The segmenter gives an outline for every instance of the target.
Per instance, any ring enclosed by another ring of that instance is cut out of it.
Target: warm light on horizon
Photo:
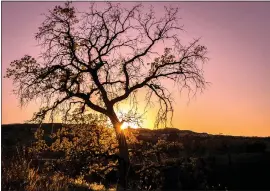
[[[266,2],[153,2],[142,2],[145,8],[153,6],[155,12],[160,15],[164,14],[164,6],[180,7],[179,15],[182,19],[179,24],[184,26],[185,33],[181,34],[183,41],[201,37],[201,43],[207,47],[209,60],[204,67],[204,73],[206,81],[211,83],[202,94],[198,93],[196,97],[189,100],[186,92],[179,93],[173,83],[166,83],[167,88],[172,92],[174,100],[174,114],[172,119],[173,127],[183,130],[190,130],[196,132],[206,132],[212,134],[219,134],[249,136],[270,136],[270,85],[270,70],[269,43],[270,25],[268,19],[270,15],[270,4]],[[41,51],[37,46],[34,36],[45,17],[41,15],[61,3],[57,2],[2,2],[2,8],[2,77],[6,74],[7,69],[12,61],[20,58],[27,54],[37,58]],[[23,123],[31,118],[33,113],[39,110],[40,103],[33,101],[27,107],[19,108],[19,98],[11,92],[14,87],[10,79],[2,78],[2,119],[2,124]],[[135,128],[139,127],[153,129],[159,104],[156,100],[152,100],[153,104],[143,116],[139,125],[133,121],[129,123],[124,123],[122,128],[130,127]],[[138,95],[138,114],[144,114],[145,98],[145,92],[139,90]],[[127,113],[132,107],[128,101],[118,106],[120,111],[116,112],[120,121],[125,121],[120,112]],[[82,2],[72,2],[79,10],[86,9],[88,3]],[[133,5],[133,2],[122,2],[121,5],[129,7]],[[102,8],[103,2],[97,2],[98,6]]]
[[[135,123],[129,122],[125,122],[121,125],[121,129],[131,128],[136,129],[140,127]]]

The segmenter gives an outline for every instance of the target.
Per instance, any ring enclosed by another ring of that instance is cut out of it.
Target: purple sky
[[[203,94],[199,95],[188,103],[188,99],[184,96],[176,95],[175,113],[173,121],[174,126],[181,129],[188,129],[199,132],[219,133],[236,135],[261,136],[270,136],[270,43],[270,2],[173,2],[169,3],[161,2],[150,2],[144,5],[152,4],[158,13],[162,14],[164,4],[168,6],[169,4],[180,7],[180,15],[186,31],[183,35],[183,38],[188,39],[202,37],[201,43],[206,45],[209,51],[208,57],[211,59],[205,67],[205,78],[212,83]],[[25,54],[29,54],[35,56],[39,53],[39,49],[36,45],[37,43],[34,39],[34,35],[44,18],[40,13],[45,13],[59,3],[55,2],[2,2],[2,76],[6,74],[4,73],[12,60],[21,58]],[[2,78],[2,123],[21,123],[30,118],[32,114],[38,108],[38,103],[30,103],[27,108],[20,109],[18,100],[12,93],[12,81]],[[77,3],[72,3],[78,8],[84,8],[88,3]],[[123,4],[133,4],[131,3],[120,3]]]

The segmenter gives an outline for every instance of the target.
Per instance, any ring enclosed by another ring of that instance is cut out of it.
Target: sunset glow
[[[176,86],[172,83],[166,84],[174,97],[174,115],[171,122],[175,128],[215,134],[254,136],[270,136],[270,59],[269,55],[270,33],[270,3],[266,2],[149,2],[142,5],[146,7],[152,5],[156,14],[163,14],[163,6],[180,7],[179,12],[184,29],[182,36],[185,44],[195,38],[201,37],[201,41],[209,50],[209,61],[204,67],[205,80],[210,83],[202,94],[198,93],[196,97],[189,96],[188,92],[184,91],[180,94]],[[34,36],[45,17],[41,15],[61,3],[57,2],[2,2],[2,77],[12,61],[20,58],[27,54],[38,58],[40,51]],[[22,123],[30,119],[40,106],[39,102],[32,102],[26,107],[20,108],[18,96],[12,94],[13,85],[11,80],[2,78],[2,124]],[[142,128],[153,128],[159,102],[153,101],[154,105],[149,108],[142,117]],[[143,115],[145,101],[141,91],[139,95],[138,113]],[[77,9],[85,9],[89,4],[85,2],[72,2]],[[123,129],[128,127],[139,128],[135,122],[125,122],[121,128]],[[128,102],[118,109],[125,113],[131,109]],[[129,7],[135,4],[132,2],[121,2],[121,5]],[[102,2],[98,2],[99,7],[103,6]]]
[[[15,2],[3,1],[2,5],[2,61],[2,107],[1,146],[2,186],[3,190],[67,190],[71,188],[75,190],[208,190],[233,190],[237,189],[262,190],[270,190],[269,178],[270,164],[270,61],[269,51],[270,37],[270,3],[266,2],[116,2],[85,2],[81,1],[53,2]]]
[[[137,124],[133,123],[124,122],[121,127],[121,129],[125,129],[130,127],[131,128],[135,128],[133,129],[139,128]]]

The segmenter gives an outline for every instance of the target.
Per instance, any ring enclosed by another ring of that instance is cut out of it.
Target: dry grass
[[[33,191],[42,190],[47,191],[51,190],[60,191],[68,190],[69,179],[60,173],[56,173],[49,175],[41,174],[37,168],[31,167],[31,159],[29,162],[26,158],[21,158],[17,159],[17,157],[8,162],[2,162],[2,189],[7,190],[22,190]]]
[[[38,190],[47,191],[60,191],[83,190],[105,190],[105,188],[102,184],[94,183],[89,183],[85,181],[83,175],[75,178],[70,178],[59,172],[54,172],[50,174],[42,172],[42,170],[37,168],[32,165],[32,160],[27,158],[24,152],[18,152],[16,156],[11,159],[6,159],[6,160],[2,158],[2,189],[8,191],[20,190],[35,191],[40,191]]]

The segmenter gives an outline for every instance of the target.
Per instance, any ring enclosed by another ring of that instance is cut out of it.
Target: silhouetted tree
[[[166,87],[166,82],[172,81],[180,87],[180,91],[185,88],[194,93],[205,88],[206,83],[204,79],[201,64],[208,59],[204,56],[208,53],[206,47],[198,44],[198,38],[185,47],[180,39],[180,32],[184,29],[178,23],[178,8],[165,8],[164,16],[156,16],[152,8],[146,11],[141,5],[136,5],[129,9],[122,7],[117,4],[108,3],[102,10],[91,4],[88,12],[79,12],[68,2],[63,6],[57,6],[47,14],[44,21],[39,28],[36,38],[42,48],[41,56],[37,59],[27,55],[20,59],[13,61],[7,71],[6,77],[11,78],[16,85],[15,92],[19,97],[21,106],[36,99],[40,99],[43,105],[38,112],[34,114],[32,121],[40,122],[44,120],[46,116],[64,116],[75,108],[80,112],[85,112],[86,108],[107,116],[116,132],[119,145],[120,187],[126,188],[129,165],[129,155],[125,137],[120,127],[125,120],[131,120],[134,115],[130,115],[125,119],[120,119],[116,112],[116,108],[125,100],[129,98],[136,107],[136,98],[140,89],[145,88],[147,92],[146,97],[147,102],[146,107],[150,105],[153,95],[159,100],[158,115],[155,126],[166,126],[168,120],[173,113],[173,109],[171,92]],[[159,51],[161,47],[165,48],[163,54]]]

